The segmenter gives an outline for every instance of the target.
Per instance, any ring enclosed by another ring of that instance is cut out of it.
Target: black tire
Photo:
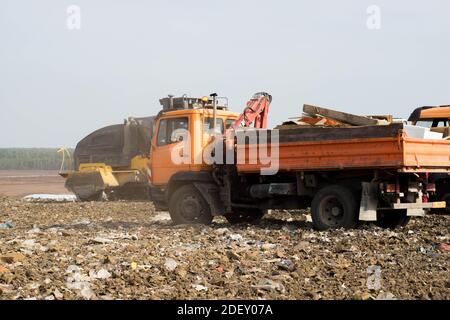
[[[192,185],[185,185],[176,190],[172,195],[169,202],[169,211],[172,221],[176,224],[210,224],[213,219],[209,205],[198,190]]]
[[[405,210],[379,210],[377,213],[377,220],[375,224],[382,228],[391,229],[395,229],[399,227],[403,227],[407,225],[411,218],[407,216],[407,211]]]
[[[255,224],[259,222],[262,219],[266,212],[266,210],[262,210],[258,208],[240,208],[238,209],[234,209],[232,213],[228,213],[224,216],[230,224],[246,223]]]
[[[358,216],[359,206],[355,196],[347,187],[336,185],[330,185],[319,190],[314,197],[311,206],[311,214],[314,228],[319,231],[331,229],[346,228],[346,229],[356,227],[358,220]]]

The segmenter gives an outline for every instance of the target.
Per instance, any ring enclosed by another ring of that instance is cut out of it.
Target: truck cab
[[[170,97],[159,100],[164,109],[156,116],[155,131],[151,144],[151,158],[148,171],[151,187],[151,197],[156,207],[167,211],[170,197],[179,187],[183,185],[183,181],[210,181],[212,178],[210,173],[212,166],[205,162],[204,155],[207,146],[212,140],[214,134],[223,134],[238,118],[240,114],[229,111],[226,103],[221,103],[225,99],[205,97],[201,98],[189,98],[185,96],[178,98]]]
[[[447,106],[433,107],[422,107],[415,109],[408,119],[414,125],[430,128],[430,130],[436,132],[443,133],[444,137],[449,136],[450,132],[450,106],[446,105]]]

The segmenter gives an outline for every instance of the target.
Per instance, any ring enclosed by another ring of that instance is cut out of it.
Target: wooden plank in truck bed
[[[399,130],[403,129],[403,124],[398,123],[384,126],[370,126],[348,127],[302,127],[294,129],[279,130],[279,143],[289,142],[312,141],[341,140],[375,138],[394,137],[398,135]]]
[[[379,126],[340,127],[325,127],[303,126],[293,126],[287,129],[281,129],[277,130],[279,135],[279,143],[297,142],[316,141],[341,140],[375,138],[396,137],[403,128],[403,124],[399,123],[394,124]],[[240,132],[246,132],[250,131],[255,133],[257,137],[257,143],[264,143],[259,141],[260,132],[266,131],[268,139],[267,142],[270,143],[271,133],[274,130],[266,129],[239,129]]]
[[[346,123],[357,126],[362,126],[375,125],[379,122],[375,119],[372,119],[367,117],[355,115],[334,110],[316,106],[309,105],[305,104],[303,108],[303,111],[308,114],[315,115],[319,115],[337,120],[341,122]]]

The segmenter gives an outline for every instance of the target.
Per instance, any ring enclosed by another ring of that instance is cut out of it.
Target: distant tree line
[[[62,162],[62,153],[58,153],[59,149],[53,148],[0,148],[0,170],[59,170]],[[66,168],[68,163],[67,156],[66,157]],[[68,151],[73,153],[73,149]]]

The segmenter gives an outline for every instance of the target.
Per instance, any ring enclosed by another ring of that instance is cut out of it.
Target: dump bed
[[[316,127],[298,126],[291,129],[278,129],[279,143],[279,161],[278,165],[280,171],[306,171],[329,170],[358,169],[394,169],[404,172],[450,172],[450,141],[441,139],[436,140],[408,137],[404,126],[401,122],[396,124],[352,127]],[[256,130],[257,140],[248,139],[237,143],[238,160],[239,158],[239,150],[246,150],[245,161],[238,161],[237,168],[239,173],[254,172],[259,172],[261,168],[270,166],[260,164],[276,160],[275,154],[270,155],[270,145],[268,148],[270,157],[266,157],[260,149],[271,143],[271,136],[277,133],[273,130]],[[256,164],[249,160],[249,155],[253,152],[258,152],[258,160]],[[249,136],[255,133],[247,129],[242,131]],[[263,137],[268,136],[267,143]]]

